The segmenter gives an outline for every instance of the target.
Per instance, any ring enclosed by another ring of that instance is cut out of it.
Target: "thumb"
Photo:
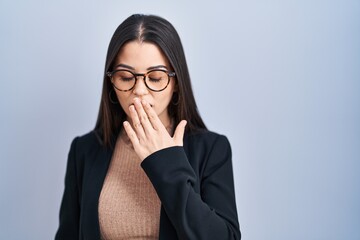
[[[187,122],[186,120],[182,120],[178,125],[175,130],[173,138],[174,140],[176,145],[179,146],[183,146],[183,140],[185,129],[185,125],[186,127]]]

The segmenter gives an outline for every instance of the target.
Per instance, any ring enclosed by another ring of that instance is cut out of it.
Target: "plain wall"
[[[340,239],[355,240],[360,238],[360,0],[349,0],[199,1],[179,1],[175,3],[168,1],[39,1],[1,0],[0,5],[0,134],[0,239],[52,239],[58,226],[58,214],[63,191],[66,160],[72,138],[89,132],[94,127],[99,106],[106,51],[112,34],[120,22],[133,13],[151,13],[167,18],[177,29],[183,42],[196,98],[201,113],[210,130],[227,135],[232,145],[238,211],[243,239],[254,240]]]

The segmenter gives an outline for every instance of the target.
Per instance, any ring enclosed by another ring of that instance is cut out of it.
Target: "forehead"
[[[167,59],[159,47],[155,44],[147,42],[140,42],[136,40],[127,43],[123,45],[118,54],[115,63],[115,65],[121,64],[125,64],[132,67],[137,71],[143,71],[148,68],[152,66],[163,65],[169,67],[168,61]]]

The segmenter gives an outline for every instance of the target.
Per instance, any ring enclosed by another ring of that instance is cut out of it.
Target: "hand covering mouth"
[[[129,108],[131,105],[134,105],[134,103],[130,103],[132,104],[129,104]],[[152,108],[153,106],[153,105],[149,103]]]

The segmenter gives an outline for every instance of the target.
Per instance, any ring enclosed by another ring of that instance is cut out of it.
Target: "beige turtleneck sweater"
[[[141,161],[136,154],[124,130],[118,138],[107,174],[100,194],[98,211],[101,236],[102,240],[129,239],[158,239],[160,215],[160,201],[153,186],[140,165]]]

